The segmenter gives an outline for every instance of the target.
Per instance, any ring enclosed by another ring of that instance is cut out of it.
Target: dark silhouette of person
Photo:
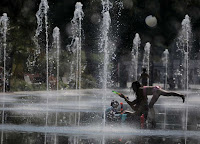
[[[147,119],[148,111],[150,112],[150,116],[149,117],[151,121],[152,125],[152,126],[154,129],[156,124],[155,120],[155,116],[154,105],[162,94],[162,96],[167,96],[169,97],[174,96],[182,98],[184,104],[185,100],[185,96],[182,94],[175,92],[171,91],[167,91],[162,89],[158,86],[141,86],[141,85],[138,81],[134,81],[131,86],[136,95],[136,99],[132,101],[129,101],[129,99],[127,99],[127,97],[122,94],[120,94],[120,97],[124,98],[124,99],[130,106],[135,112],[133,113],[129,113],[129,115],[127,116],[131,117],[142,116],[140,115],[144,114],[145,120]],[[148,102],[148,95],[153,95],[149,103]]]
[[[143,68],[142,71],[143,71],[138,81],[140,81],[140,78],[142,80],[142,84],[143,86],[147,86],[147,84],[149,76],[146,72],[146,68]]]

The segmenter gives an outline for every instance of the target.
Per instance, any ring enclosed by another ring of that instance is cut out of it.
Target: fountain
[[[69,62],[71,63],[70,66],[70,72],[69,77],[67,81],[68,85],[73,88],[75,86],[76,89],[78,89],[78,62],[77,64],[78,58],[78,53],[77,49],[78,51],[78,45],[79,39],[77,36],[72,42],[72,44],[68,46],[68,51],[71,52],[71,58]]]
[[[60,67],[59,63],[60,49],[60,31],[58,27],[55,27],[53,30],[53,48],[57,49],[56,50],[56,62],[57,66],[56,70],[57,68],[56,75],[57,78],[56,79],[57,82],[56,83],[56,88],[58,91],[59,87],[59,65]]]
[[[150,50],[151,44],[148,42],[147,42],[144,48],[143,62],[143,63],[142,67],[147,69],[147,74],[149,75],[150,61]],[[149,84],[149,78],[147,84],[148,86]]]
[[[59,86],[59,64],[60,48],[60,31],[58,27],[55,27],[53,30],[53,48],[56,49],[56,61],[57,67],[56,78],[57,76],[56,81],[56,89],[58,92]],[[56,111],[55,126],[57,126],[58,112]],[[58,103],[58,93],[56,96],[56,106]],[[57,136],[55,133],[55,144],[57,143]]]
[[[121,102],[122,99],[113,95],[109,89],[110,77],[112,67],[111,63],[115,50],[111,42],[110,32],[111,22],[110,10],[112,6],[109,0],[102,0],[103,9],[102,12],[103,18],[101,28],[101,39],[99,47],[99,55],[102,56],[101,67],[101,76],[102,89],[81,89],[82,66],[81,63],[82,36],[82,28],[81,28],[83,16],[82,4],[77,2],[72,22],[73,32],[73,38],[71,46],[71,51],[74,58],[71,71],[76,84],[75,89],[59,90],[57,82],[56,91],[50,90],[48,85],[46,91],[32,91],[8,93],[4,93],[0,94],[1,103],[0,108],[2,119],[2,123],[0,126],[1,132],[1,143],[9,144],[11,139],[16,141],[16,143],[72,143],[122,143],[146,143],[151,144],[160,142],[167,143],[175,142],[180,143],[184,140],[196,143],[200,142],[198,129],[199,103],[199,96],[198,92],[191,92],[189,108],[188,110],[188,98],[187,101],[187,112],[194,121],[187,122],[188,120],[186,115],[186,127],[184,132],[182,128],[180,115],[185,112],[185,107],[182,103],[174,101],[171,97],[167,102],[165,98],[161,97],[155,105],[157,109],[156,114],[158,116],[157,123],[157,128],[153,130],[149,129],[139,129],[133,125],[120,124],[114,125],[105,125],[105,109],[113,98]],[[39,40],[42,30],[45,26],[45,40],[47,71],[47,76],[51,70],[47,70],[51,65],[51,53],[55,54],[56,64],[56,70],[57,81],[59,80],[59,56],[61,47],[60,44],[60,32],[58,26],[53,29],[53,38],[52,51],[48,51],[48,29],[47,14],[48,6],[47,1],[42,0],[37,15],[39,21],[45,21],[45,25],[39,22],[34,41],[39,43],[34,55],[37,56],[42,52]],[[140,39],[139,34],[136,34],[133,42],[132,57],[131,62],[135,61],[134,66],[135,70],[134,77],[137,78],[138,60],[138,49],[140,45]],[[147,42],[144,49],[143,67],[147,68],[147,72],[149,73],[150,50],[151,44]],[[186,39],[183,42],[186,42],[185,47],[190,48],[189,42],[190,32],[185,27],[186,38],[180,37],[180,40]],[[188,69],[189,57],[189,51],[185,50],[183,53],[186,69]],[[168,67],[168,58],[169,53],[167,49],[164,52],[165,57],[166,78]],[[129,93],[126,89],[117,89],[126,95]],[[188,21],[188,16],[183,22],[183,27]],[[187,123],[190,127],[190,131],[187,130]],[[178,43],[179,48],[184,44]],[[47,85],[50,82],[47,79]],[[164,114],[164,120],[161,118]],[[186,81],[188,83],[188,75]],[[104,115],[103,121],[102,114]]]
[[[4,13],[3,16],[0,17],[0,33],[2,36],[3,53],[3,79],[2,77],[3,81],[3,104],[2,108],[3,106],[2,119],[2,125],[4,125],[4,120],[5,114],[4,109],[5,105],[4,101],[5,97],[5,94],[4,94],[6,90],[6,55],[7,39],[8,24],[8,20],[7,13]],[[1,137],[1,144],[3,144],[3,141],[4,133],[2,128]]]
[[[103,55],[103,59],[102,63],[103,67],[101,77],[102,87],[105,91],[107,87],[107,79],[109,75],[108,67],[109,63],[109,51],[108,47],[109,43],[109,32],[111,20],[110,16],[109,11],[111,7],[111,4],[109,0],[102,0],[103,10],[102,9],[102,14],[103,16],[101,30],[102,28],[101,34],[101,38],[100,45],[99,49],[100,51]]]
[[[187,15],[185,15],[185,20],[184,18],[181,24],[182,24],[182,28],[179,34],[178,40],[176,44],[178,48],[177,52],[178,51],[180,51],[181,55],[181,65],[183,65],[184,69],[184,74],[182,78],[183,80],[184,90],[188,91],[187,92],[186,103],[187,107],[186,108],[185,124],[185,128],[187,131],[188,115],[188,92],[189,84],[188,86],[189,80],[189,76],[188,78],[189,70],[189,54],[191,50],[191,46],[190,43],[192,31],[190,21],[190,17]]]
[[[131,53],[132,57],[131,61],[132,63],[132,69],[130,69],[134,71],[130,73],[134,74],[132,76],[133,81],[136,81],[137,80],[138,72],[138,58],[139,52],[138,52],[140,45],[141,41],[140,37],[138,33],[137,34],[136,32],[135,37],[133,41],[133,45]]]
[[[102,83],[102,89],[104,90],[103,97],[103,103],[105,103],[107,94],[106,92],[107,88],[107,82],[109,74],[109,68],[108,70],[109,62],[109,51],[108,47],[109,41],[109,32],[111,20],[110,16],[109,11],[111,7],[111,4],[109,0],[101,0],[103,8],[102,13],[103,16],[101,30],[102,28],[101,34],[101,38],[100,45],[99,49],[100,51],[103,55],[103,59],[102,63],[103,67],[100,76],[101,74],[100,80]],[[106,109],[104,104],[103,110],[104,112],[103,127],[105,127],[105,111]]]
[[[7,37],[6,37],[8,29],[8,20],[7,13],[4,13],[3,16],[0,17],[0,32],[2,36],[3,53],[3,92],[5,92],[6,86],[6,53],[7,41]]]
[[[34,38],[36,45],[37,49],[36,47],[35,55],[37,56],[39,55],[41,51],[39,43],[39,37],[44,28],[45,30],[45,41],[46,57],[46,89],[48,92],[49,88],[49,47],[48,30],[48,17],[47,15],[49,7],[48,5],[48,1],[46,0],[41,0],[41,2],[39,6],[39,9],[36,14],[37,22],[38,25],[37,26],[36,32]],[[45,125],[47,128],[48,122],[48,118],[49,112],[48,114],[49,104],[49,99],[47,94],[46,99],[46,112]],[[45,139],[44,143],[46,144],[47,136],[46,132],[45,134]],[[44,25],[43,23],[44,20]],[[34,59],[36,59],[35,57]]]
[[[176,50],[180,52],[181,56],[180,65],[182,65],[184,68],[184,74],[182,78],[183,78],[184,82],[183,81],[184,85],[184,88],[187,92],[188,90],[188,83],[189,79],[188,81],[189,65],[189,54],[191,47],[190,43],[191,37],[192,32],[191,31],[190,19],[188,15],[186,15],[184,20],[182,22],[182,28],[179,34],[178,41],[176,43],[178,49]]]
[[[168,73],[168,67],[169,57],[169,53],[168,49],[165,49],[164,53],[163,51],[163,57],[162,58],[163,64],[165,68],[165,78],[164,89],[166,90],[167,89],[167,85]]]
[[[75,6],[74,16],[72,20],[71,19],[72,29],[72,44],[69,46],[67,47],[71,47],[73,55],[71,69],[71,74],[69,82],[70,81],[71,81],[73,77],[73,73],[75,73],[75,81],[76,89],[80,89],[81,87],[81,76],[82,72],[81,59],[81,55],[82,45],[81,47],[82,39],[82,24],[81,22],[83,19],[84,14],[82,8],[83,5],[79,2],[77,2]],[[73,71],[74,69],[75,71],[75,72]],[[75,59],[76,57],[76,61]]]
[[[48,5],[48,1],[46,0],[41,0],[41,2],[39,6],[39,9],[36,14],[37,22],[38,25],[37,26],[36,32],[34,38],[35,44],[36,42],[36,47],[37,47],[35,52],[35,56],[38,56],[39,55],[41,51],[39,43],[39,37],[41,33],[43,31],[43,27],[45,30],[45,41],[46,57],[46,88],[48,92],[49,86],[49,80],[48,82],[49,72],[48,70],[49,66],[49,57],[48,59],[49,53],[49,48],[48,31],[48,17],[47,15],[49,7]],[[44,20],[44,25],[43,23]],[[35,57],[34,59],[36,59]]]
[[[74,79],[75,83],[75,88],[76,90],[80,90],[81,88],[81,83],[83,68],[81,63],[82,63],[81,57],[82,47],[82,22],[84,15],[84,13],[82,9],[83,5],[79,2],[77,2],[75,6],[74,16],[72,20],[71,19],[72,31],[72,40],[71,45],[68,45],[69,51],[73,52],[72,53],[71,63],[69,80],[68,80],[70,84]],[[79,127],[80,123],[80,112],[78,112],[78,120],[77,117],[77,113],[75,113],[75,125],[77,124]],[[78,91],[78,108],[80,108],[80,95]],[[76,140],[78,138],[75,138],[75,142]]]
[[[103,128],[105,128],[105,122],[106,122],[105,118],[105,114],[106,108],[105,104],[107,97],[107,89],[108,79],[110,76],[110,72],[109,67],[110,61],[111,49],[109,49],[109,32],[111,21],[111,19],[109,11],[111,9],[112,5],[109,0],[101,0],[103,8],[102,13],[103,16],[101,28],[101,36],[99,50],[102,55],[103,55],[103,59],[101,65],[100,63],[100,67],[102,67],[102,70],[100,72],[100,80],[102,84],[102,88],[104,92],[103,93],[103,123]],[[102,143],[103,144],[105,143],[105,137],[103,134]]]

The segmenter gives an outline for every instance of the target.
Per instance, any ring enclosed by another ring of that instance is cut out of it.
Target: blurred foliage
[[[194,48],[193,53],[195,54],[192,59],[197,59],[200,45],[200,0],[147,0],[143,1],[139,0],[123,0],[123,7],[119,12],[119,4],[120,0],[109,0],[114,4],[110,12],[112,21],[110,31],[110,40],[114,42],[116,46],[116,58],[115,65],[116,63],[129,55],[132,47],[132,41],[136,33],[139,33],[141,38],[141,53],[143,48],[148,40],[151,44],[151,56],[154,61],[160,61],[160,57],[165,49],[168,48],[170,53],[175,51],[175,46],[174,42],[181,27],[181,22],[187,13],[191,18],[191,21],[194,38],[193,46]],[[7,13],[9,18],[9,29],[7,39],[7,70],[9,74],[9,78],[12,80],[11,87],[15,91],[15,86],[21,89],[34,89],[22,82],[24,78],[24,73],[30,73],[26,65],[28,57],[34,52],[35,46],[33,42],[33,38],[37,24],[35,15],[38,9],[40,2],[40,0],[31,1],[33,0],[0,0],[0,14]],[[83,31],[82,62],[84,69],[83,79],[88,81],[82,87],[89,86],[92,82],[94,86],[95,80],[99,70],[98,69],[99,57],[97,52],[99,44],[100,24],[102,19],[101,12],[102,8],[100,0],[80,0],[83,4],[83,10],[85,14],[82,24]],[[51,48],[52,38],[52,32],[54,27],[57,26],[60,28],[61,36],[60,77],[66,76],[69,71],[71,54],[67,50],[66,46],[70,44],[71,40],[71,34],[69,31],[71,20],[73,18],[75,3],[79,0],[48,0],[49,6],[48,18],[49,22],[49,43]],[[39,73],[44,77],[46,67],[45,54],[44,48],[39,58],[40,63],[34,68],[34,73]],[[152,28],[148,27],[145,23],[145,18],[149,15],[156,16],[158,23],[156,27]],[[60,84],[64,87],[68,87],[63,84]],[[17,77],[18,81],[14,81]]]
[[[11,91],[33,91],[46,90],[46,84],[42,83],[44,84],[36,84],[38,85],[34,84],[29,84],[23,80],[21,80],[17,78],[13,78],[12,77],[10,86]]]
[[[84,89],[89,88],[97,88],[97,82],[95,78],[91,75],[88,75],[84,74],[82,80],[82,88],[86,88]]]

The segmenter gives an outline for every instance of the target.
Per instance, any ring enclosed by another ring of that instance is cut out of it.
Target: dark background
[[[151,43],[151,55],[152,61],[160,61],[163,51],[167,48],[170,53],[175,53],[174,43],[178,35],[178,33],[181,28],[181,23],[187,13],[190,16],[193,35],[192,40],[192,47],[193,47],[191,59],[199,59],[198,55],[200,43],[199,44],[200,32],[200,0],[147,0],[143,1],[139,0],[123,0],[124,7],[121,11],[121,16],[118,15],[119,9],[117,5],[118,0],[114,1],[110,0],[113,4],[113,8],[109,11],[112,19],[110,31],[112,39],[115,43],[117,47],[116,52],[117,56],[116,57],[115,63],[117,63],[125,56],[129,54],[132,48],[132,43],[135,33],[139,33],[141,40],[141,52],[147,41]],[[0,0],[0,14],[7,13],[10,21],[10,25],[8,37],[8,56],[7,69],[9,72],[11,77],[14,77],[23,79],[23,75],[27,72],[26,63],[28,55],[32,52],[35,47],[32,39],[34,35],[37,25],[35,15],[38,9],[41,0]],[[82,0],[80,1],[83,5],[83,10],[85,15],[82,22],[83,34],[83,51],[85,51],[87,66],[85,72],[87,75],[92,74],[93,76],[97,74],[96,63],[90,54],[98,52],[97,51],[99,37],[102,6],[100,0]],[[53,29],[56,25],[60,28],[61,36],[61,47],[63,51],[66,51],[66,46],[71,43],[70,33],[66,31],[68,26],[73,17],[75,6],[77,0],[48,0],[49,8],[48,16],[49,24],[49,35],[51,35]],[[152,28],[147,26],[145,23],[145,18],[150,15],[157,17],[157,26]],[[99,22],[92,22],[90,17],[94,14],[100,14]]]

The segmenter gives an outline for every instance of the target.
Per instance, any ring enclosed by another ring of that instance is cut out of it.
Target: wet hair
[[[112,100],[111,102],[111,106],[116,105],[116,104],[119,105],[119,102],[115,100]]]
[[[139,91],[139,89],[141,86],[141,85],[138,81],[134,81],[134,83],[133,81],[131,86],[133,90],[136,94],[136,99],[141,99]],[[136,90],[133,89],[134,86],[136,86]]]
[[[137,92],[141,86],[141,85],[138,81],[134,81],[134,83],[133,81],[131,86],[133,90],[134,91],[133,87],[136,86],[136,91],[134,92],[138,93]]]
[[[145,72],[146,72],[146,68],[143,68],[142,71]]]

